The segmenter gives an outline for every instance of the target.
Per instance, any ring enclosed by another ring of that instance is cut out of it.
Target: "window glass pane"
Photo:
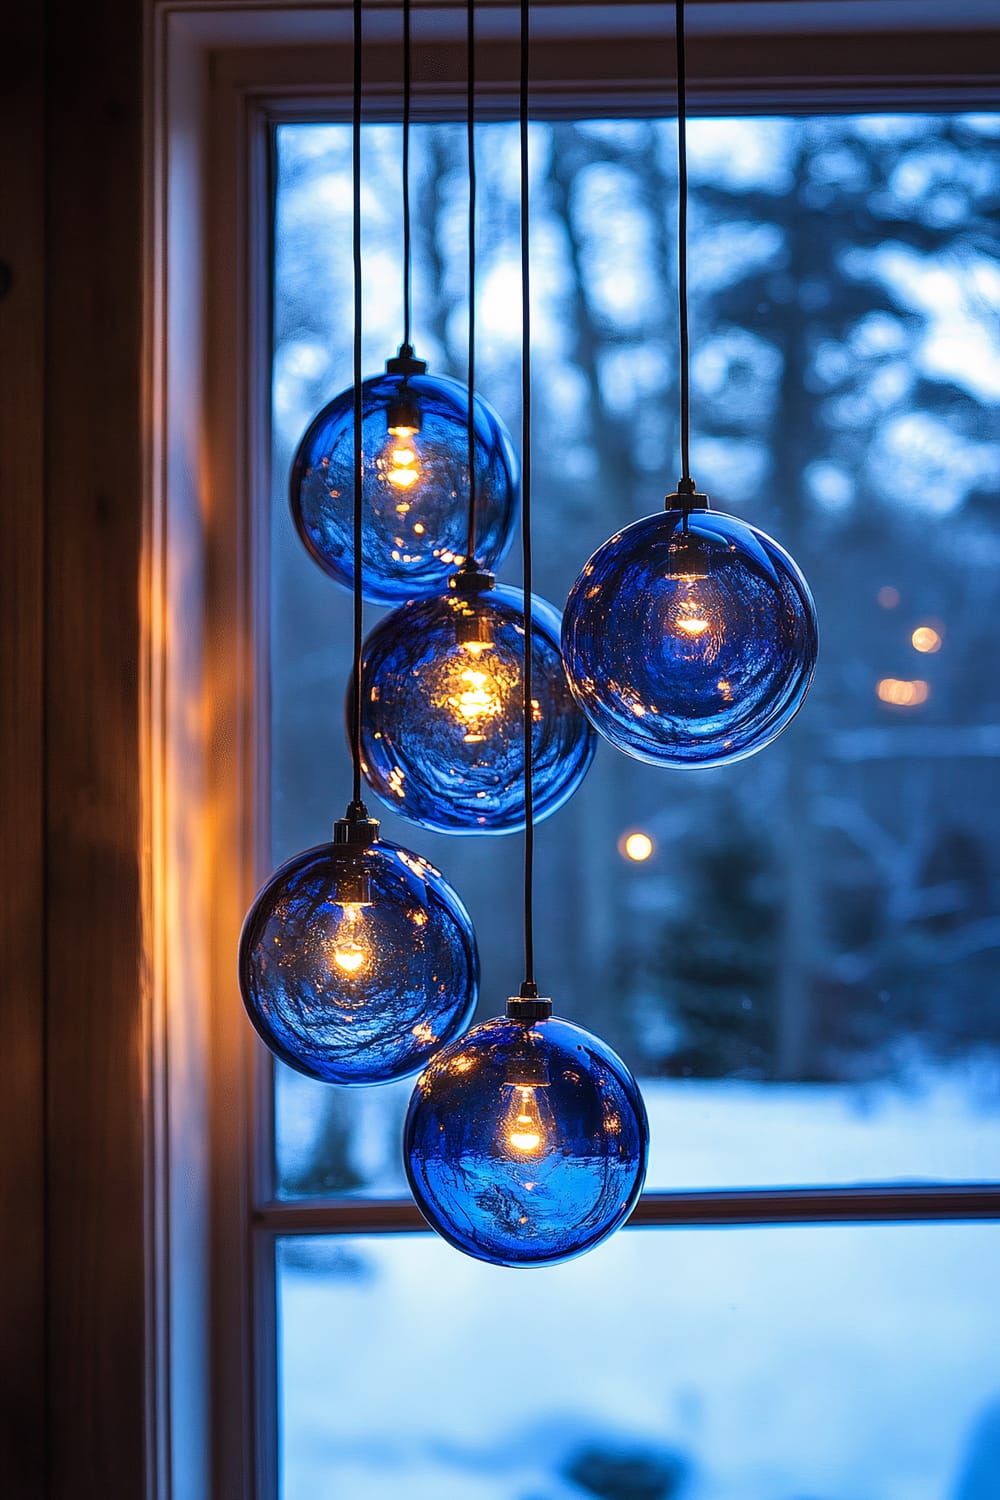
[[[730,768],[677,774],[642,765],[603,745],[582,790],[538,832],[539,978],[560,1012],[598,1030],[631,1064],[643,1083],[654,1129],[650,1186],[995,1175],[1000,1153],[1000,805],[1000,678],[991,668],[999,609],[1000,116],[697,120],[691,124],[694,474],[716,503],[773,533],[797,558],[814,588],[821,621],[821,657],[811,698],[790,730],[762,754]],[[566,122],[532,128],[537,590],[560,607],[586,556],[617,527],[658,507],[677,478],[673,125],[669,122]],[[285,484],[295,446],[316,409],[351,382],[350,128],[310,124],[279,129],[276,231],[272,640],[273,855],[276,861],[326,838],[350,791],[342,708],[350,657],[350,600],[307,558],[289,519]],[[284,1192],[401,1192],[397,1136],[408,1087],[347,1094],[278,1072],[276,1139]],[[414,129],[414,341],[435,372],[464,377],[466,181],[462,125]],[[516,126],[492,123],[480,129],[480,391],[520,430]],[[462,893],[475,918],[483,959],[483,1014],[496,1013],[519,983],[520,839],[433,836],[378,809],[386,835],[429,857]],[[364,130],[365,372],[378,371],[400,341],[399,129],[379,126]],[[647,833],[652,852],[640,862],[621,852],[628,832]],[[518,581],[516,554],[501,576]]]
[[[995,1226],[937,1226],[624,1232],[592,1255],[548,1273],[528,1276],[481,1265],[457,1254],[432,1236],[283,1241],[279,1244],[282,1500],[400,1500],[671,1500],[988,1500],[1000,1493],[1000,1317],[995,1294],[1000,1232]]]

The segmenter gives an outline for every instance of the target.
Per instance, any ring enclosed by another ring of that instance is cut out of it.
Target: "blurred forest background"
[[[662,772],[602,746],[584,787],[538,834],[537,913],[540,982],[559,1012],[600,1032],[642,1077],[859,1084],[888,1079],[914,1089],[941,1073],[971,1079],[991,1109],[1000,1095],[1000,676],[995,668],[1000,591],[1000,116],[906,116],[693,121],[690,133],[692,184],[693,474],[714,503],[771,533],[796,557],[813,588],[820,617],[820,659],[813,690],[795,724],[762,755],[720,771]],[[658,507],[677,479],[674,123],[582,121],[532,126],[536,589],[560,608],[583,561],[613,530]],[[281,126],[277,150],[272,585],[272,831],[275,862],[326,838],[350,791],[340,707],[350,658],[349,602],[303,552],[288,518],[286,479],[296,444],[315,410],[351,382],[350,131],[346,126]],[[414,128],[414,344],[433,372],[465,378],[467,173],[462,125]],[[499,409],[519,447],[520,322],[516,126],[492,123],[478,130],[480,248],[478,390]],[[278,1153],[287,1192],[379,1187],[366,1137],[397,1122],[406,1092],[346,1096],[284,1075],[279,1090]],[[521,839],[434,837],[374,806],[386,836],[426,854],[456,885],[475,917],[484,966],[481,1014],[496,1014],[519,982]],[[364,129],[365,372],[378,372],[401,340],[399,129]],[[654,852],[640,864],[622,857],[621,838],[632,829],[649,833]],[[500,576],[518,581],[515,553]]]

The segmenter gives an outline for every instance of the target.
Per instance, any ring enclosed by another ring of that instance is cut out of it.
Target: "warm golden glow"
[[[366,938],[361,906],[354,904],[343,906],[343,915],[334,935],[332,954],[333,961],[344,974],[351,977],[366,972],[370,966],[372,955]]]
[[[354,974],[365,965],[367,958],[366,950],[360,945],[350,941],[345,941],[336,945],[334,951],[334,958],[339,967],[348,974]]]
[[[685,577],[673,581],[664,619],[668,635],[692,648],[692,656],[710,662],[716,657],[724,639],[725,627],[723,600],[717,583],[710,577]]]
[[[942,647],[942,635],[937,629],[930,625],[924,625],[916,628],[912,633],[911,642],[915,650],[922,654],[936,654]]]
[[[546,1147],[546,1137],[534,1088],[529,1086],[515,1086],[512,1090],[512,1101],[507,1112],[505,1122],[506,1139],[509,1145],[522,1156],[535,1155]]]
[[[893,678],[880,679],[877,685],[877,696],[882,702],[901,707],[914,707],[925,703],[929,696],[929,685],[924,679],[900,680]]]
[[[458,690],[447,699],[448,705],[463,724],[468,726],[464,738],[466,743],[482,743],[486,737],[487,721],[496,717],[501,710],[502,704],[496,690],[496,685],[489,673],[472,667],[466,667],[458,673]]]
[[[411,437],[416,435],[419,430],[417,427],[405,425],[387,427],[389,434],[395,437]]]
[[[416,450],[411,446],[393,441],[394,437],[408,437],[414,434],[415,429],[389,429],[392,436],[383,453],[381,465],[389,482],[399,490],[408,491],[417,483],[421,476],[421,468]],[[396,511],[402,515],[408,511],[409,507],[398,506]]]
[[[638,863],[646,860],[652,855],[654,848],[653,840],[645,833],[641,832],[633,832],[626,836],[621,847],[624,854],[628,859]]]

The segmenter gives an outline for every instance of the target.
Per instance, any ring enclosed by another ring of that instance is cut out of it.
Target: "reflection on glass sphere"
[[[471,1019],[478,995],[479,961],[471,920],[457,894],[424,858],[378,840],[362,848],[330,842],[295,856],[273,875],[257,896],[244,923],[239,950],[239,982],[248,1015],[265,1044],[285,1063],[312,1078],[343,1084],[381,1083],[416,1072],[441,1045],[461,1034]]]
[[[443,592],[450,574],[464,561],[467,535],[468,477],[468,389],[450,378],[389,373],[363,382],[363,592],[371,603],[394,604]],[[330,576],[347,588],[353,587],[353,512],[354,490],[353,389],[345,390],[319,412],[301,440],[291,472],[290,497],[293,518],[306,548]],[[497,413],[477,395],[475,399],[477,556],[484,566],[496,567],[509,550],[517,517],[517,465],[510,439]]]
[[[374,792],[395,811],[425,827],[448,833],[508,833],[525,827],[522,664],[524,631],[521,590],[499,586],[473,596],[453,592],[433,600],[409,602],[382,619],[365,642],[362,676],[362,737],[364,774]],[[533,597],[532,688],[534,817],[540,821],[561,806],[581,782],[594,755],[595,737],[570,693],[559,649],[559,617],[548,603]]]
[[[794,561],[770,537],[734,518],[706,510],[692,511],[669,510],[638,521],[603,544],[585,566],[570,592],[563,623],[562,644],[567,673],[577,698],[594,727],[616,747],[648,763],[674,766],[717,765],[739,760],[763,748],[785,728],[803,702],[811,681],[817,652],[817,620],[810,590]]]
[[[404,1157],[409,1184],[419,1208],[432,1227],[458,1249],[481,1260],[509,1266],[554,1264],[592,1249],[622,1224],[639,1196],[646,1170],[648,1139],[646,1113],[637,1084],[621,1059],[592,1033],[558,1018],[525,1021],[505,1016],[488,1021],[440,1051],[416,1083],[404,1128]]]

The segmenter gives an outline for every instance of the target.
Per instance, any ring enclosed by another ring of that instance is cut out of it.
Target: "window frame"
[[[275,1245],[279,1234],[431,1232],[406,1200],[279,1200],[273,1183],[272,1067],[241,1013],[234,958],[241,919],[268,865],[268,567],[271,225],[274,127],[286,121],[350,116],[350,5],[255,4],[250,0],[149,0],[147,38],[145,366],[148,425],[145,508],[143,783],[151,869],[146,936],[149,975],[150,1147],[148,1169],[151,1498],[274,1500],[277,1491]],[[995,107],[1000,93],[999,48],[983,44],[992,0],[960,0],[940,31],[925,0],[689,0],[691,103],[695,114]],[[604,113],[658,114],[672,110],[672,30],[663,28],[668,5],[580,6],[536,5],[532,113],[541,119]],[[646,1193],[629,1222],[632,1227],[1000,1219],[1000,1183]],[[454,4],[415,2],[415,119],[463,117],[462,10]],[[510,117],[516,103],[516,7],[482,0],[480,118]],[[398,5],[369,0],[366,17],[366,120],[399,116]],[[665,76],[649,77],[648,58],[661,52]],[[602,35],[613,11],[619,36]]]

